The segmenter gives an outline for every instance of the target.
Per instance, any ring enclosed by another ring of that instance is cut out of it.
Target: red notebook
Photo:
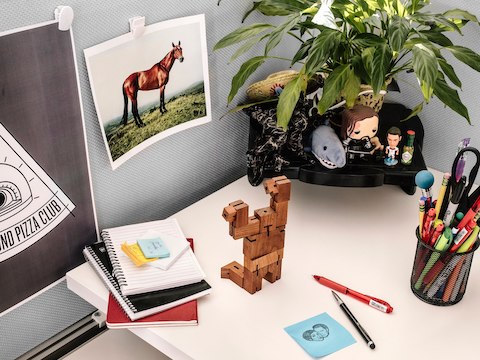
[[[106,324],[109,329],[118,329],[129,328],[146,327],[173,326],[198,325],[197,300],[193,300],[169,309],[134,321],[130,320],[122,308],[110,292],[109,297]]]

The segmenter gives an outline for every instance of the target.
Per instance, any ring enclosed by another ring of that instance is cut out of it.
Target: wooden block
[[[270,195],[272,197],[277,194],[278,194],[278,189],[276,186],[275,180],[271,179],[268,179],[264,181],[263,185],[266,193]]]
[[[260,222],[260,227],[259,229],[261,233],[269,231],[269,229],[275,228],[277,227],[276,222],[276,214],[274,210],[270,207],[264,207],[266,208],[261,208],[254,211],[254,215]]]
[[[276,262],[276,263],[268,265],[268,271],[264,278],[271,283],[272,283],[281,278],[282,260],[281,259]]]
[[[276,212],[277,216],[276,221],[277,227],[279,226],[286,225],[287,221],[288,209],[288,202],[277,202],[273,199],[271,199],[270,203],[270,207]]]
[[[244,257],[244,268],[250,271],[256,271],[278,261],[279,259],[279,255],[276,250],[275,252],[270,253],[255,259],[251,259]],[[282,255],[283,257],[283,253],[282,251]]]
[[[274,198],[276,202],[290,201],[291,185],[291,181],[287,179],[284,179],[276,181],[276,186],[278,189],[278,194],[275,195]]]
[[[222,278],[226,278],[231,280],[238,285],[238,286],[243,287],[244,270],[244,267],[237,262],[235,261],[226,265],[221,268],[221,276]]]
[[[245,269],[244,273],[244,277],[243,288],[251,294],[253,294],[258,291],[262,289],[262,282],[263,276],[257,272],[252,272]]]
[[[255,236],[249,237],[244,238],[243,245],[243,253],[246,258],[251,259],[255,259],[259,257],[278,250],[284,248],[285,234],[284,227],[273,229],[269,234],[265,233],[262,233]]]
[[[250,259],[254,259],[264,255],[270,252],[270,246],[268,242],[268,238],[267,233],[262,233],[251,237],[245,238],[243,244],[243,251],[244,257]]]
[[[225,220],[229,222],[233,222],[235,220],[236,212],[235,208],[233,206],[229,205],[223,209],[222,216]]]
[[[260,221],[255,217],[253,216],[248,219],[248,221],[247,225],[240,227],[233,227],[231,235],[234,239],[238,239],[257,234],[260,232]]]
[[[248,217],[249,205],[243,202],[241,203],[233,206],[236,211],[236,215],[234,221],[234,226],[239,227],[246,226],[248,223]]]
[[[284,248],[285,244],[285,233],[284,226],[283,228],[279,228],[273,229],[270,233],[270,241],[269,239],[270,245],[270,252],[272,252],[280,250]]]

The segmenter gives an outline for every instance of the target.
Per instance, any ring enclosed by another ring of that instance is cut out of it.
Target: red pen
[[[432,235],[433,221],[434,223],[435,215],[436,213],[434,208],[430,208],[427,213],[423,228],[423,233],[421,234],[422,240],[426,243],[428,243],[431,235]]]
[[[472,206],[465,215],[462,219],[458,225],[458,228],[461,229],[465,227],[471,219],[473,219],[475,215],[480,209],[480,195],[476,200]]]
[[[441,223],[439,224],[438,224],[429,240],[428,245],[432,246],[433,247],[438,239],[442,233],[445,227],[446,226],[442,223]]]
[[[376,309],[386,313],[390,313],[393,311],[393,307],[392,307],[385,301],[368,295],[362,294],[346,287],[324,277],[316,275],[313,275],[314,279],[321,284],[329,288],[342,293],[350,296],[362,302],[363,302]]]
[[[473,218],[464,228],[459,231],[453,240],[453,243],[451,249],[450,247],[450,252],[456,252],[457,250],[463,243],[468,237],[471,233],[476,225],[476,222]]]

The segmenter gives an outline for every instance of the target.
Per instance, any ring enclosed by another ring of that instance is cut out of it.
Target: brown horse
[[[137,94],[139,90],[147,91],[148,90],[160,89],[160,104],[159,108],[162,115],[166,110],[164,97],[165,87],[169,80],[169,73],[176,59],[178,59],[182,63],[184,59],[179,40],[178,46],[172,43],[172,48],[162,60],[154,65],[148,70],[133,73],[126,78],[122,88],[124,99],[123,125],[126,126],[128,119],[128,99],[130,99],[132,106],[132,113],[136,124],[139,128],[145,126],[139,115],[138,110]]]

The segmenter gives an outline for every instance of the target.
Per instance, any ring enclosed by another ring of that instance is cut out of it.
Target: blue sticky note
[[[169,250],[163,241],[158,237],[154,237],[156,238],[139,239],[137,242],[145,257],[146,258],[165,258],[170,256]]]
[[[340,324],[326,313],[321,314],[289,326],[284,329],[310,356],[317,358],[333,353],[356,342],[352,335]]]

